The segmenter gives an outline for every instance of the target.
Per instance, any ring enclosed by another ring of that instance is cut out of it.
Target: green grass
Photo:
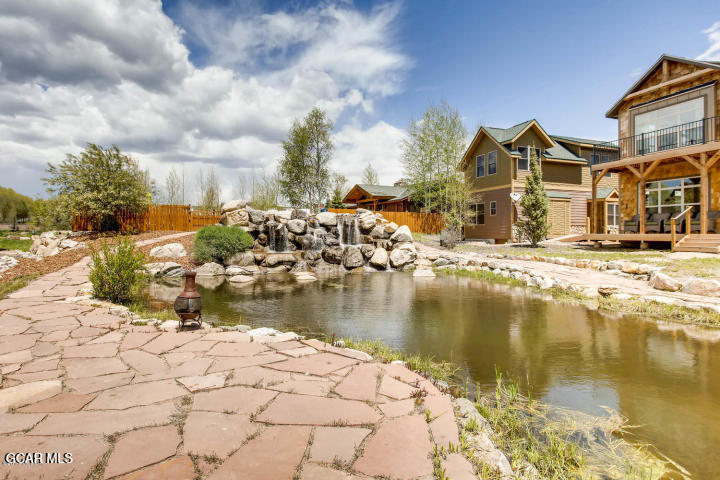
[[[32,240],[24,240],[14,239],[0,238],[0,250],[15,250],[28,251],[32,244]]]
[[[8,282],[0,284],[0,299],[6,298],[9,294],[26,286],[33,280],[39,277],[39,274],[30,274],[16,277]]]
[[[632,261],[640,263],[651,263],[655,259],[663,258],[670,251],[644,251],[627,249],[598,250],[573,248],[549,247],[541,247],[536,249],[525,247],[481,247],[464,244],[456,246],[455,251],[462,252],[476,252],[484,254],[528,255],[532,256],[534,255],[546,257],[560,257],[572,259],[583,259],[607,261],[619,260]]]
[[[145,319],[156,319],[161,321],[178,320],[178,317],[172,308],[166,308],[159,310],[153,310],[147,307],[144,301],[137,299],[131,302],[127,305],[128,309],[139,317]]]
[[[664,267],[663,272],[671,276],[684,277],[694,276],[703,277],[720,277],[720,258],[691,258],[687,259],[676,259],[659,262],[657,264]]]

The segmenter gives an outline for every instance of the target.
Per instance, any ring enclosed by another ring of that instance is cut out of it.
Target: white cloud
[[[706,51],[701,54],[697,59],[700,60],[709,60],[720,61],[720,21],[716,21],[711,27],[700,32],[707,36],[708,41],[710,44]]]
[[[5,0],[0,15],[0,168],[7,173],[0,183],[30,194],[41,192],[45,164],[81,150],[85,143],[114,144],[137,157],[161,182],[171,165],[183,163],[190,182],[199,168],[217,167],[229,196],[239,172],[269,170],[281,154],[280,143],[294,119],[303,116],[315,105],[327,110],[333,119],[349,111],[351,118],[366,117],[375,101],[402,89],[402,75],[410,66],[409,60],[392,46],[392,24],[398,14],[398,4],[388,4],[363,13],[347,5],[314,7],[304,10],[266,14],[256,9],[216,10],[185,5],[178,14],[185,31],[165,15],[158,0],[53,0],[38,2]],[[350,178],[358,174],[371,158],[383,181],[394,181],[400,174],[397,142],[403,132],[382,121],[366,129],[356,123],[338,129],[335,161]],[[207,52],[205,59],[194,66],[185,42]]]

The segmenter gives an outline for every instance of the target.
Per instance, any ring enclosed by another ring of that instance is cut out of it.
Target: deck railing
[[[591,164],[597,164],[669,150],[707,143],[720,140],[720,117],[711,117],[703,119],[616,140],[595,145],[591,159]]]
[[[677,225],[677,221],[685,215],[685,219],[686,233],[684,237],[690,235],[691,229],[691,212],[693,207],[691,205],[681,212],[671,218],[671,250],[675,251],[678,242],[676,241],[677,231],[676,233]]]

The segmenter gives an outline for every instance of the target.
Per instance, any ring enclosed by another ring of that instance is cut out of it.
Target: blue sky
[[[224,197],[241,195],[248,177],[272,173],[282,152],[280,146],[292,121],[318,105],[335,120],[335,158],[331,167],[356,182],[367,163],[373,163],[383,183],[392,183],[402,175],[399,146],[411,117],[419,117],[429,103],[445,100],[460,111],[470,132],[479,124],[506,127],[534,117],[552,134],[607,139],[616,138],[616,122],[605,118],[604,113],[661,54],[720,59],[720,5],[716,2],[601,2],[359,1],[319,2],[159,0],[70,0],[62,3],[7,0],[0,11],[0,153],[0,167],[12,167],[2,184],[31,195],[43,193],[42,177],[45,165],[81,150],[86,142],[115,144],[138,159],[162,185],[170,168],[185,169],[192,184],[201,172],[213,167],[222,176]]]

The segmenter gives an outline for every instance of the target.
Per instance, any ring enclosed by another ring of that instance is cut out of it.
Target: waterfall
[[[313,230],[313,239],[311,249],[314,251],[321,251],[325,244],[325,232],[321,229],[317,228]]]
[[[356,215],[343,215],[338,223],[339,235],[341,244],[346,245],[354,245],[359,243],[360,237],[360,232]]]
[[[283,252],[287,250],[288,234],[287,228],[284,224],[277,222],[271,221],[267,223],[268,229],[268,246],[270,251],[279,252]]]

